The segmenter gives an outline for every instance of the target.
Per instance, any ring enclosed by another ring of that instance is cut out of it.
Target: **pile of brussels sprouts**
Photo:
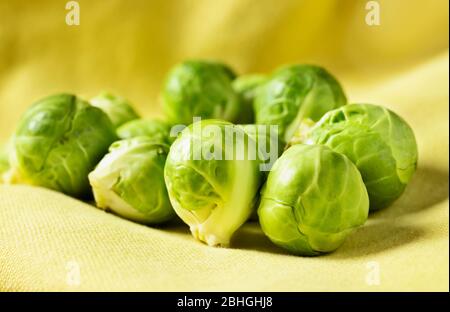
[[[364,224],[369,213],[388,206],[401,195],[416,169],[418,153],[413,131],[401,117],[384,107],[370,104],[349,104],[340,83],[322,67],[308,65],[293,65],[280,68],[269,75],[251,75],[237,76],[229,66],[218,62],[197,60],[180,63],[168,73],[161,95],[165,119],[141,119],[126,99],[105,92],[87,101],[70,94],[53,95],[36,102],[24,114],[12,138],[0,153],[0,173],[4,183],[23,183],[46,187],[82,199],[93,196],[98,207],[139,223],[157,225],[178,217],[188,225],[195,238],[211,246],[228,246],[233,235],[249,218],[257,216],[262,229],[271,241],[294,254],[310,256],[330,252],[338,248],[353,229]],[[275,153],[275,163],[268,163],[267,149]],[[234,137],[226,140],[230,128]],[[264,131],[274,126],[277,132]],[[270,171],[260,169],[267,164]],[[256,147],[256,158],[251,150]]]

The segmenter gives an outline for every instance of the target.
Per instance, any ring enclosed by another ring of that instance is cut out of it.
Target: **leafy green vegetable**
[[[103,111],[70,94],[58,94],[41,99],[30,107],[22,117],[12,140],[10,161],[13,172],[9,183],[26,183],[41,186],[60,191],[73,196],[85,196],[89,191],[88,174],[94,167],[107,151],[108,147],[116,138],[114,129],[110,120]]]
[[[333,251],[341,245],[352,229],[363,224],[367,220],[369,205],[368,195],[360,174],[355,165],[345,156],[335,152],[325,146],[311,145],[296,145],[289,148],[276,162],[269,174],[268,179],[262,193],[258,214],[261,226],[265,234],[276,244],[295,254],[311,256]]]
[[[169,73],[162,91],[163,106],[166,116],[171,124],[181,124],[188,125],[193,122],[193,117],[210,118],[218,118],[230,121],[236,121],[241,114],[238,94],[232,89],[232,76],[223,64],[204,61],[187,61],[175,66]]]
[[[384,107],[368,104],[351,104],[327,113],[307,134],[305,142],[311,144],[320,144],[327,145],[335,151],[344,154],[355,163],[361,173],[369,194],[371,210],[377,210],[387,206],[401,195],[416,169],[418,157],[417,145],[413,131],[410,127],[401,117]]]
[[[227,246],[233,234],[250,216],[262,178],[262,174],[259,169],[260,161],[249,151],[256,150],[256,144],[243,130],[227,122],[218,120],[204,120],[192,124],[184,130],[171,146],[165,168],[165,179],[172,205],[180,218],[189,225],[194,237],[212,246]]]
[[[114,142],[111,146],[109,152],[89,175],[89,180],[92,187],[95,199],[98,207],[111,210],[127,219],[148,224],[158,224],[169,220],[175,216],[169,200],[164,180],[164,167],[169,147],[168,145],[147,137],[143,136]]]
[[[254,106],[256,117],[256,123],[261,124],[278,125],[280,137],[284,142],[289,142],[295,131],[305,118],[309,118],[316,121],[328,111],[346,104],[346,97],[338,81],[329,73],[324,69],[320,67],[309,65],[292,65],[277,70],[270,78],[270,79],[259,88],[255,99]]]
[[[117,128],[123,124],[129,121],[139,118],[138,114],[136,112],[128,100],[122,97],[118,96],[112,94],[107,92],[103,92],[89,101],[92,105],[101,109],[106,113],[111,120],[115,128]]]
[[[126,123],[117,129],[118,136],[122,139],[126,139],[139,136],[146,136],[150,138],[164,142],[170,145],[175,138],[170,136],[170,132],[171,128],[169,124],[163,121],[156,119],[137,119]]]

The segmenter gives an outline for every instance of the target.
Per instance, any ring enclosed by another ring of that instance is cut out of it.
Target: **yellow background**
[[[33,101],[55,92],[72,92],[88,98],[105,89],[119,93],[133,101],[143,116],[160,114],[159,92],[164,75],[172,65],[186,58],[200,57],[220,59],[230,63],[239,73],[268,72],[284,63],[316,63],[326,67],[340,79],[351,102],[362,101],[385,105],[403,116],[413,127],[418,141],[420,158],[417,172],[406,192],[392,207],[372,215],[368,223],[351,235],[342,247],[332,254],[316,258],[292,257],[271,244],[254,224],[247,224],[236,235],[233,249],[209,248],[193,240],[184,225],[171,225],[158,229],[141,226],[105,213],[79,201],[51,191],[23,186],[0,186],[0,290],[296,290],[449,290],[448,183],[449,140],[448,77],[448,0],[421,1],[391,0],[380,1],[381,26],[368,26],[365,22],[367,1],[347,0],[302,1],[298,0],[188,0],[156,1],[80,0],[80,26],[68,26],[65,22],[65,1],[1,0],[0,5],[0,140],[5,141],[12,132],[20,116]],[[79,266],[80,283],[72,282],[74,266]],[[379,269],[380,285],[372,285],[373,275]]]

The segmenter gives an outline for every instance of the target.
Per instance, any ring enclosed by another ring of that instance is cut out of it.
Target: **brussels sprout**
[[[245,124],[249,124],[254,122],[254,113],[253,104],[257,89],[268,79],[265,75],[255,74],[251,75],[247,75],[241,76],[237,78],[233,81],[233,87],[235,91],[239,94],[241,101],[242,109],[241,115],[238,120],[239,123]]]
[[[417,146],[414,134],[409,125],[400,117],[391,111],[383,107],[369,104],[351,104],[332,111],[326,114],[306,135],[306,143],[327,145],[335,151],[346,155],[358,168],[366,185],[369,194],[371,210],[377,210],[387,206],[401,195],[416,169],[418,156]]]
[[[184,130],[171,146],[165,167],[165,179],[172,205],[180,218],[189,225],[193,236],[211,246],[228,246],[232,235],[250,216],[262,177],[259,167],[259,162],[256,158],[256,154],[252,155],[251,150],[256,150],[256,144],[243,130],[227,122],[218,120],[202,120],[194,123]]]
[[[240,115],[240,108],[239,97],[232,87],[230,75],[221,64],[202,61],[186,61],[174,67],[169,73],[164,86],[162,94],[164,112],[171,124],[181,124],[188,125],[193,122],[193,117],[210,118],[218,118],[230,121],[236,121]]]
[[[293,65],[281,69],[275,72],[266,83],[259,88],[255,99],[254,106],[256,119],[256,123],[261,124],[265,124],[278,125],[281,138],[284,142],[288,142],[305,117],[317,121],[324,114],[328,111],[339,107],[346,104],[346,97],[338,81],[329,73],[324,69],[320,67],[309,65]]]
[[[368,216],[369,203],[368,195],[360,174],[355,165],[345,156],[335,152],[325,146],[313,145],[295,145],[287,150],[274,164],[262,193],[258,214],[263,232],[276,244],[295,254],[310,256],[333,251],[339,247],[351,231],[356,227],[364,224]]]
[[[120,139],[126,139],[139,136],[146,136],[153,139],[166,143],[170,145],[175,138],[170,137],[170,132],[171,128],[169,124],[163,121],[155,119],[137,119],[126,123],[117,129],[117,133]]]
[[[127,219],[148,224],[157,224],[170,220],[175,214],[170,204],[164,180],[164,168],[169,146],[154,139],[142,136],[115,142],[111,145],[109,152],[89,175],[89,180],[93,190],[95,200],[99,208],[108,209]]]
[[[111,120],[115,128],[117,128],[123,124],[129,121],[139,118],[138,114],[134,110],[128,100],[124,98],[119,96],[113,95],[107,92],[103,92],[89,101],[92,105],[101,109],[106,113]]]
[[[41,186],[60,191],[69,195],[78,196],[85,196],[89,191],[88,174],[94,167],[107,151],[108,147],[116,138],[114,129],[110,120],[104,112],[73,95],[67,94],[59,94],[44,98],[37,102],[28,109],[22,118],[12,139],[10,163],[13,171],[10,183],[26,183]]]

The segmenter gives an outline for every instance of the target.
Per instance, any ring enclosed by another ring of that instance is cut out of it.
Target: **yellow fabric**
[[[417,172],[403,196],[392,206],[371,216],[366,225],[352,234],[341,248],[332,254],[315,258],[292,257],[270,243],[254,223],[246,224],[236,235],[232,249],[210,248],[192,239],[185,225],[170,225],[160,228],[152,228],[132,223],[96,209],[89,205],[55,192],[26,186],[0,186],[0,290],[14,291],[39,290],[274,290],[298,291],[311,290],[449,290],[448,177],[449,145],[448,76],[448,0],[422,1],[380,0],[380,26],[366,25],[366,1],[237,0],[109,1],[80,0],[80,26],[65,25],[65,1],[2,0],[0,4],[0,140],[6,140],[27,106],[39,97],[66,90],[89,98],[105,88],[130,98],[145,117],[160,114],[158,94],[165,73],[175,62],[192,57],[205,57],[225,60],[241,73],[267,72],[284,63],[317,63],[326,67],[340,79],[351,101],[361,101],[382,104],[396,111],[412,125],[418,141],[420,159]]]

